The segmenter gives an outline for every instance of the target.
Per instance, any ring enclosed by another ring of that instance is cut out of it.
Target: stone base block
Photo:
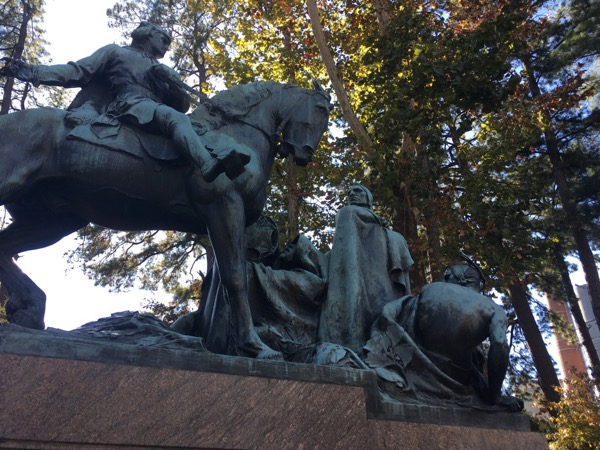
[[[445,408],[434,409],[407,404],[405,408],[386,408],[374,393],[376,378],[373,372],[283,363],[273,363],[201,353],[138,349],[134,351],[98,346],[97,351],[77,356],[77,346],[65,351],[65,344],[33,339],[14,347],[13,337],[0,334],[0,448],[27,449],[278,449],[500,449],[548,449],[544,435],[527,431],[526,420],[517,414],[518,420],[508,419],[501,413],[477,412],[467,418],[454,410]],[[501,429],[493,429],[493,423],[499,424]]]

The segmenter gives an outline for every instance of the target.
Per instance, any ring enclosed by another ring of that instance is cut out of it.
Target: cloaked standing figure
[[[362,185],[353,185],[348,192],[348,205],[340,209],[336,217],[336,225],[333,245],[331,250],[328,271],[329,275],[327,297],[323,305],[319,321],[318,342],[341,345],[359,354],[370,335],[371,326],[382,310],[385,304],[410,293],[410,285],[408,270],[413,263],[406,241],[402,235],[388,228],[388,224],[372,210],[373,197],[370,191]]]
[[[3,73],[37,85],[41,84],[68,87],[81,87],[82,89],[68,109],[72,112],[68,117],[75,121],[82,117],[102,117],[97,123],[123,122],[148,132],[164,135],[172,140],[178,148],[200,168],[205,181],[210,182],[223,172],[232,180],[243,172],[251,156],[231,139],[224,136],[218,144],[219,148],[212,154],[195,131],[190,120],[185,114],[190,106],[190,99],[183,87],[183,82],[174,70],[156,61],[165,55],[171,42],[169,34],[157,25],[144,21],[131,33],[132,41],[130,46],[106,45],[87,57],[67,64],[53,65],[31,65],[18,60],[9,60]]]

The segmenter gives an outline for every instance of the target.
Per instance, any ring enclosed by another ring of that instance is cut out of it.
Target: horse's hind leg
[[[82,221],[69,217],[52,216],[44,218],[38,217],[33,220],[21,220],[17,219],[5,229],[0,232],[0,280],[7,289],[9,299],[6,306],[6,311],[9,322],[29,328],[38,329],[45,329],[44,320],[46,296],[42,290],[26,275],[18,268],[12,257],[21,252],[46,247],[56,242],[65,236],[85,225]]]
[[[6,305],[6,312],[8,321],[24,327],[36,329],[45,329],[44,323],[45,305],[46,297],[43,291],[28,277],[18,268],[11,257],[0,255],[0,279],[7,290],[9,299]]]

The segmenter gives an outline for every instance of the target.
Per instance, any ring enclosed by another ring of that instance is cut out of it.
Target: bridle
[[[304,93],[301,93],[296,100],[282,115],[283,118],[275,132],[271,134],[270,139],[275,148],[277,156],[281,158],[285,158],[289,155],[289,151],[286,146],[290,146],[295,149],[299,147],[296,144],[289,140],[285,140],[283,137],[283,131],[292,117],[293,112],[296,108],[296,105],[300,103],[300,101],[304,99]]]
[[[233,120],[247,125],[263,133],[268,139],[271,144],[271,147],[278,158],[286,158],[290,153],[287,148],[290,147],[295,149],[299,147],[292,141],[284,139],[283,135],[283,131],[291,119],[296,106],[305,98],[304,95],[318,93],[318,91],[313,92],[309,91],[301,92],[297,95],[295,100],[292,105],[287,108],[281,115],[283,117],[275,132],[269,132],[257,124],[249,121],[242,117],[238,117]]]

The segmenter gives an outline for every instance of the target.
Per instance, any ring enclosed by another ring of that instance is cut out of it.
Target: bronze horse
[[[9,299],[6,308],[9,321],[22,326],[39,329],[44,329],[45,295],[15,264],[13,257],[25,251],[49,246],[90,223],[119,230],[165,229],[208,235],[213,246],[220,278],[227,291],[238,327],[238,355],[277,359],[280,355],[262,342],[254,329],[248,303],[245,258],[245,227],[257,219],[266,201],[265,189],[276,153],[292,153],[298,165],[306,166],[326,129],[331,106],[329,97],[316,82],[313,90],[270,82],[258,82],[222,91],[189,116],[207,143],[224,135],[251,149],[251,160],[244,173],[233,181],[222,175],[210,184],[203,180],[199,169],[183,158],[161,161],[140,150],[140,139],[130,134],[127,142],[135,152],[109,150],[77,139],[65,139],[70,130],[65,124],[65,110],[41,108],[0,116],[0,201],[12,215],[13,222],[0,233],[0,280],[8,289]]]

